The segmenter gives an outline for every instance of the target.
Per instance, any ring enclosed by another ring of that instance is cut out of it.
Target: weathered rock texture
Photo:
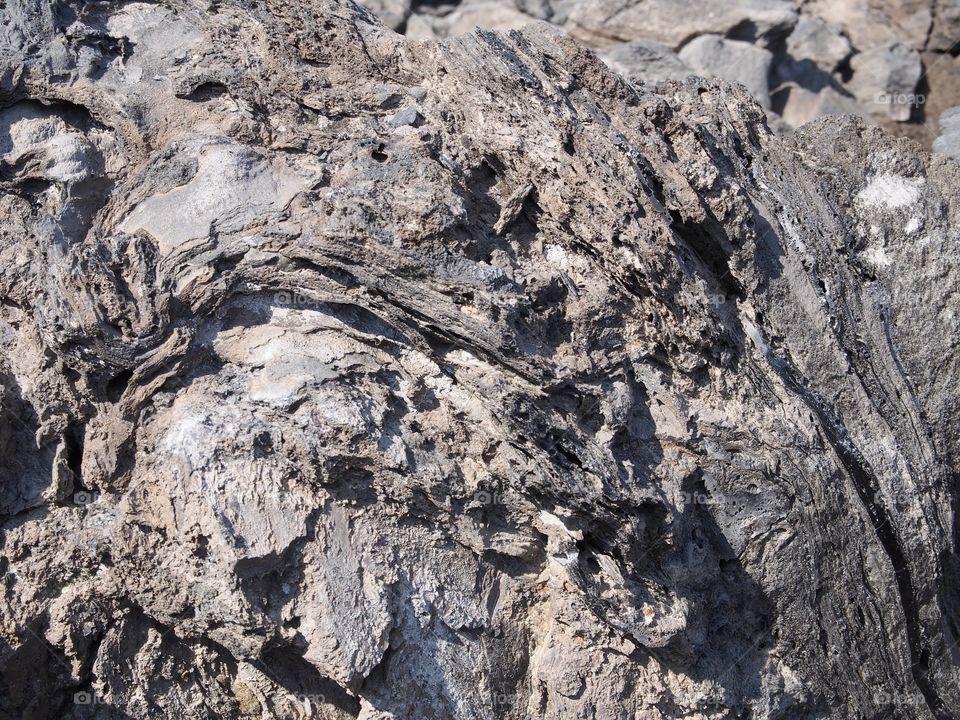
[[[960,712],[957,534],[958,240],[960,165],[851,119],[818,121],[790,139],[770,135],[761,108],[739,88],[690,80],[647,89],[628,84],[582,46],[545,24],[505,35],[482,31],[438,44],[409,42],[349,2],[104,2],[7,0],[0,40],[0,341],[2,566],[0,714],[13,718],[953,718]]]
[[[958,74],[945,66],[960,53],[960,0],[413,0],[363,0],[387,25],[415,39],[445,38],[472,31],[476,27],[499,30],[520,29],[534,19],[546,20],[599,51],[610,66],[635,83],[654,84],[681,71],[742,82],[768,112],[773,125],[784,132],[824,115],[856,114],[930,147],[937,135],[935,119],[941,111],[960,103],[960,88],[931,71],[938,67],[952,77]],[[670,60],[670,49],[693,55],[693,68]]]

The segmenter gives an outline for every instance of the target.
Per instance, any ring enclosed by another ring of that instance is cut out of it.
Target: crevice
[[[729,263],[730,249],[723,247],[726,235],[722,227],[714,218],[709,218],[703,223],[692,222],[684,218],[678,210],[670,210],[671,228],[677,237],[690,248],[703,265],[713,276],[712,280],[725,296],[733,296],[741,300],[745,297],[744,289],[732,274]]]

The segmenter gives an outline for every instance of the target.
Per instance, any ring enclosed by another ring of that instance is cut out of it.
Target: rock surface
[[[0,344],[2,561],[0,715],[13,718],[913,718],[944,720],[960,714],[957,474],[960,459],[956,228],[960,220],[960,165],[850,118],[818,120],[790,138],[770,134],[761,108],[739,88],[694,79],[645,88],[624,81],[581,45],[544,23],[510,34],[478,31],[440,43],[405,40],[350,2],[102,2],[14,0],[0,32]]]
[[[956,55],[960,44],[960,0],[938,0],[935,4],[935,13],[927,45],[927,50],[942,52],[950,52]]]
[[[861,51],[869,51],[890,42],[899,40],[919,50],[925,47],[933,20],[932,7],[949,4],[954,0],[842,0],[809,0],[804,4],[806,12],[842,29],[850,38],[854,46]]]
[[[726,39],[717,35],[701,35],[685,45],[678,54],[681,60],[694,69],[698,74],[706,76],[714,75],[728,81],[741,83],[755,97],[762,107],[769,110],[771,105],[768,87],[768,79],[773,55],[766,50],[750,43]]]
[[[572,4],[564,26],[576,37],[593,45],[602,46],[612,42],[645,38],[658,41],[677,49],[699,35],[711,33],[726,35],[732,33],[744,33],[755,39],[768,40],[787,31],[797,22],[797,9],[793,0],[593,0],[589,2],[582,0]]]
[[[849,39],[838,27],[829,24],[818,18],[802,17],[788,38],[786,47],[788,56],[797,62],[810,61],[828,73],[836,71],[844,60],[848,58],[852,51]]]
[[[892,41],[867,52],[857,55],[851,62],[853,74],[849,87],[857,99],[865,106],[873,105],[883,108],[894,121],[907,121],[917,103],[916,87],[923,73],[919,53],[911,47],[899,41]]]
[[[934,151],[960,160],[960,107],[955,107],[944,112],[939,119],[939,129],[940,133],[933,146]]]
[[[545,20],[594,48],[617,71],[635,83],[655,84],[665,79],[684,79],[691,70],[685,63],[676,63],[670,52],[710,49],[713,55],[691,69],[698,74],[744,82],[767,111],[773,128],[786,132],[818,116],[851,113],[930,146],[935,136],[928,125],[942,110],[960,104],[960,85],[946,79],[956,75],[949,66],[960,52],[960,0],[843,0],[575,0],[450,0],[396,5],[390,0],[368,0],[367,6],[382,16],[386,24],[414,39],[443,39],[472,31],[476,27],[499,30],[519,29],[533,20]],[[860,77],[854,77],[852,63],[860,68]]]
[[[696,72],[667,46],[657,42],[640,40],[611,46],[598,53],[606,64],[629,81],[638,84],[654,84],[667,80],[684,80]]]

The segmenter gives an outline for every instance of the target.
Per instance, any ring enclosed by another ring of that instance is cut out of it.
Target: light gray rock
[[[909,120],[913,109],[918,103],[917,86],[922,74],[922,64],[918,51],[904,43],[893,41],[867,52],[856,55],[851,62],[853,76],[847,86],[863,106],[877,113],[887,113],[891,119],[902,122]]]
[[[786,35],[797,21],[796,4],[791,0],[581,0],[572,7],[565,28],[576,37],[596,47],[640,39],[652,39],[677,49],[695,37],[709,33],[724,35],[735,34],[738,39],[764,42],[771,38]]]
[[[447,38],[469,33],[479,27],[486,29],[506,31],[520,28],[534,21],[533,17],[518,10],[510,0],[463,0],[454,6],[449,6],[449,12],[424,13],[416,17],[420,24],[409,28],[407,35],[414,39]]]
[[[412,11],[411,4],[408,0],[364,0],[362,4],[377,15],[383,22],[386,25],[392,29],[399,31],[404,31],[407,23]]]
[[[407,107],[394,115],[390,120],[391,125],[395,127],[411,126],[418,122],[420,116],[416,107]]]
[[[960,0],[936,0],[933,23],[926,49],[932,51],[956,53],[960,44]]]
[[[627,83],[581,45],[544,23],[511,33],[474,32],[438,43],[407,40],[349,1],[101,3],[7,1],[0,39],[0,584],[0,716],[80,720],[399,719],[787,718],[948,720],[960,715],[960,683],[951,628],[960,626],[956,471],[960,458],[956,226],[960,223],[960,165],[849,118],[818,120],[788,138],[770,134],[761,107],[738,86],[694,79],[648,87]],[[392,122],[416,105],[414,125]]]
[[[919,51],[925,48],[934,17],[931,10],[936,0],[869,0],[809,0],[803,3],[803,15],[819,18],[843,29],[858,52],[867,52],[894,41],[903,42]]]
[[[939,119],[939,126],[941,130],[951,131],[960,128],[960,107],[955,107],[947,110],[942,113]]]
[[[772,55],[769,51],[750,43],[724,39],[717,35],[703,35],[686,44],[679,52],[680,59],[689,66],[702,75],[719,77],[729,81],[742,83],[766,110],[770,108],[769,77]]]
[[[933,144],[933,151],[955,158],[960,160],[960,107],[954,107],[942,113],[939,119],[939,135]]]
[[[821,116],[833,116],[846,114],[859,115],[867,115],[866,111],[859,105],[855,99],[838,91],[832,87],[824,87],[816,91],[810,90],[801,86],[790,86],[782,89],[786,96],[782,103],[780,114],[784,122],[793,128],[797,128],[810,122]]]
[[[851,44],[838,28],[815,18],[801,17],[796,26],[787,39],[787,53],[795,61],[809,60],[827,72],[833,72],[851,53]]]
[[[682,80],[696,72],[668,47],[658,42],[639,40],[611,46],[599,53],[602,59],[613,69],[632,82],[639,83],[655,83],[667,80]]]

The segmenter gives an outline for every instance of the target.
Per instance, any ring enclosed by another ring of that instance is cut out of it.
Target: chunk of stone
[[[390,124],[394,127],[399,127],[413,125],[417,122],[420,116],[417,108],[412,106],[403,109],[394,115],[390,120]]]
[[[682,48],[678,54],[680,59],[700,74],[708,76],[718,76],[728,81],[742,83],[765,109],[771,108],[768,80],[773,55],[768,51],[750,43],[726,39],[716,35],[704,35],[693,40]]]
[[[362,4],[377,15],[387,26],[394,30],[400,31],[404,29],[408,19],[411,14],[411,3],[406,0],[363,0]]]
[[[582,718],[902,718],[960,718],[960,671],[951,653],[960,616],[956,538],[960,345],[957,165],[851,117],[820,118],[787,135],[771,134],[764,111],[741,85],[699,78],[630,85],[574,39],[545,23],[418,42],[394,32],[347,0],[268,2],[18,0],[4,3],[1,37],[0,190],[0,717],[146,720]],[[443,20],[454,6],[418,2],[414,16]],[[741,13],[720,47],[755,34]],[[391,124],[413,106],[414,125]]]
[[[639,40],[631,42],[613,45],[600,52],[601,58],[613,69],[631,81],[637,83],[655,83],[665,80],[681,80],[694,73],[694,70],[666,45],[651,40]]]
[[[960,44],[960,0],[936,0],[933,24],[926,50],[931,51],[956,53]]]
[[[939,135],[933,143],[933,151],[956,158],[960,161],[960,107],[954,107],[942,113],[939,119]]]
[[[706,33],[733,34],[744,40],[758,40],[762,43],[774,37],[787,33],[797,20],[796,4],[790,0],[597,0],[593,2],[578,2],[571,10],[565,27],[575,36],[597,47],[640,39],[652,39],[677,49],[693,38]]]
[[[864,115],[865,112],[855,99],[838,91],[832,87],[825,87],[816,92],[800,86],[784,88],[785,98],[782,102],[781,117],[790,127],[797,128],[822,116],[831,116],[847,114]]]
[[[851,54],[851,46],[849,41],[839,28],[816,18],[802,17],[787,39],[787,53],[795,61],[809,60],[828,72],[833,72],[841,62]]]
[[[819,18],[842,29],[850,39],[855,49],[860,52],[866,52],[897,39],[918,50],[923,50],[933,19],[930,0],[845,0],[841,2],[834,0],[810,0],[802,5],[804,15]]]
[[[904,122],[910,119],[913,109],[920,99],[916,93],[917,85],[922,75],[922,63],[918,52],[904,42],[891,41],[867,52],[854,56],[851,62],[853,76],[847,86],[860,103],[871,112],[885,113],[895,121]]]

